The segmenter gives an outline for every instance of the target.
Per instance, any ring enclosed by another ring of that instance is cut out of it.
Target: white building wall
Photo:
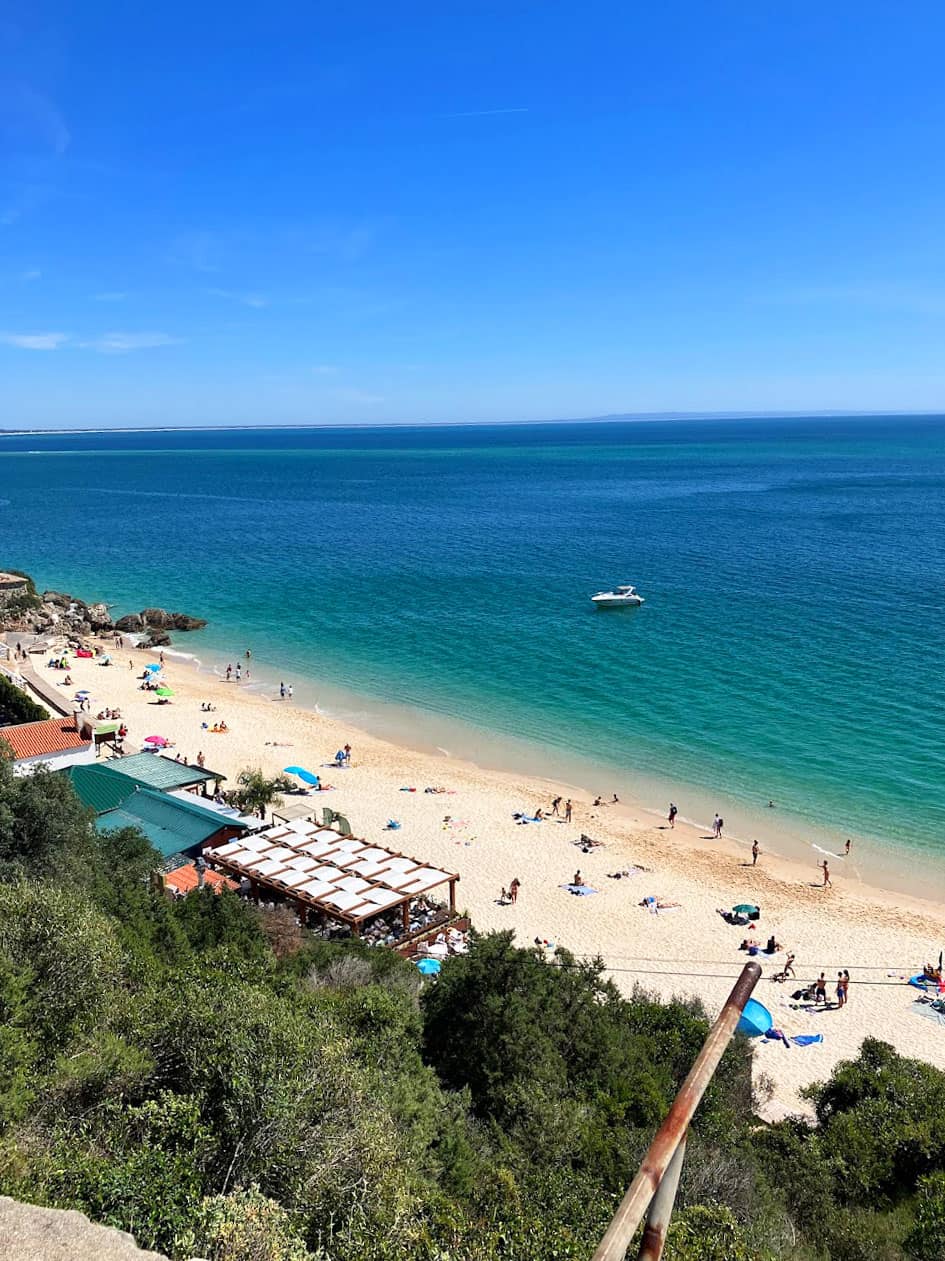
[[[90,744],[81,748],[71,749],[61,753],[47,754],[15,761],[13,765],[14,774],[21,775],[31,774],[38,766],[45,764],[52,770],[59,770],[74,765],[94,763],[95,759],[94,745]]]

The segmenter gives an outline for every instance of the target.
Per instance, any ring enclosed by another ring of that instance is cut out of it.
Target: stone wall
[[[28,580],[20,576],[0,571],[0,605],[5,604],[14,597],[24,594],[28,591]]]

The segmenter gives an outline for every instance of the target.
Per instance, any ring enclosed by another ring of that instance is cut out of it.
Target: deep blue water
[[[29,570],[43,584],[130,608],[156,604],[210,617],[200,653],[253,647],[256,660],[565,752],[583,752],[628,774],[652,774],[757,804],[771,796],[796,817],[945,852],[945,648],[945,420],[938,418],[850,418],[372,429],[102,433],[0,436],[0,564]],[[590,592],[623,580],[635,582],[647,599],[639,612],[600,613],[589,603]]]

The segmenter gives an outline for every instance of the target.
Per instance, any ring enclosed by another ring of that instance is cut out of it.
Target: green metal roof
[[[128,795],[117,808],[106,811],[96,821],[96,828],[102,833],[127,827],[136,827],[165,856],[187,851],[200,845],[225,827],[242,826],[233,820],[194,804],[142,787]]]
[[[88,764],[69,767],[59,772],[70,780],[73,788],[80,800],[98,814],[114,809],[141,785],[139,781],[114,770],[110,765]]]
[[[115,763],[113,768],[122,774],[136,780],[150,788],[166,792],[176,788],[184,788],[209,781],[225,780],[225,776],[220,773],[190,765],[153,753],[141,753],[111,760]]]

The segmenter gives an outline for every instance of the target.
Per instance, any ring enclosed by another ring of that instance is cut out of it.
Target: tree
[[[238,773],[237,782],[239,786],[232,796],[233,803],[243,812],[259,814],[264,819],[266,808],[277,799],[280,793],[286,791],[290,786],[283,776],[268,777],[258,768],[246,768]]]
[[[945,1255],[945,1172],[940,1171],[919,1179],[915,1224],[905,1242],[908,1252],[919,1261],[940,1261]]]
[[[47,719],[49,715],[47,710],[37,703],[24,691],[13,684],[5,674],[0,673],[0,729],[4,726]]]

